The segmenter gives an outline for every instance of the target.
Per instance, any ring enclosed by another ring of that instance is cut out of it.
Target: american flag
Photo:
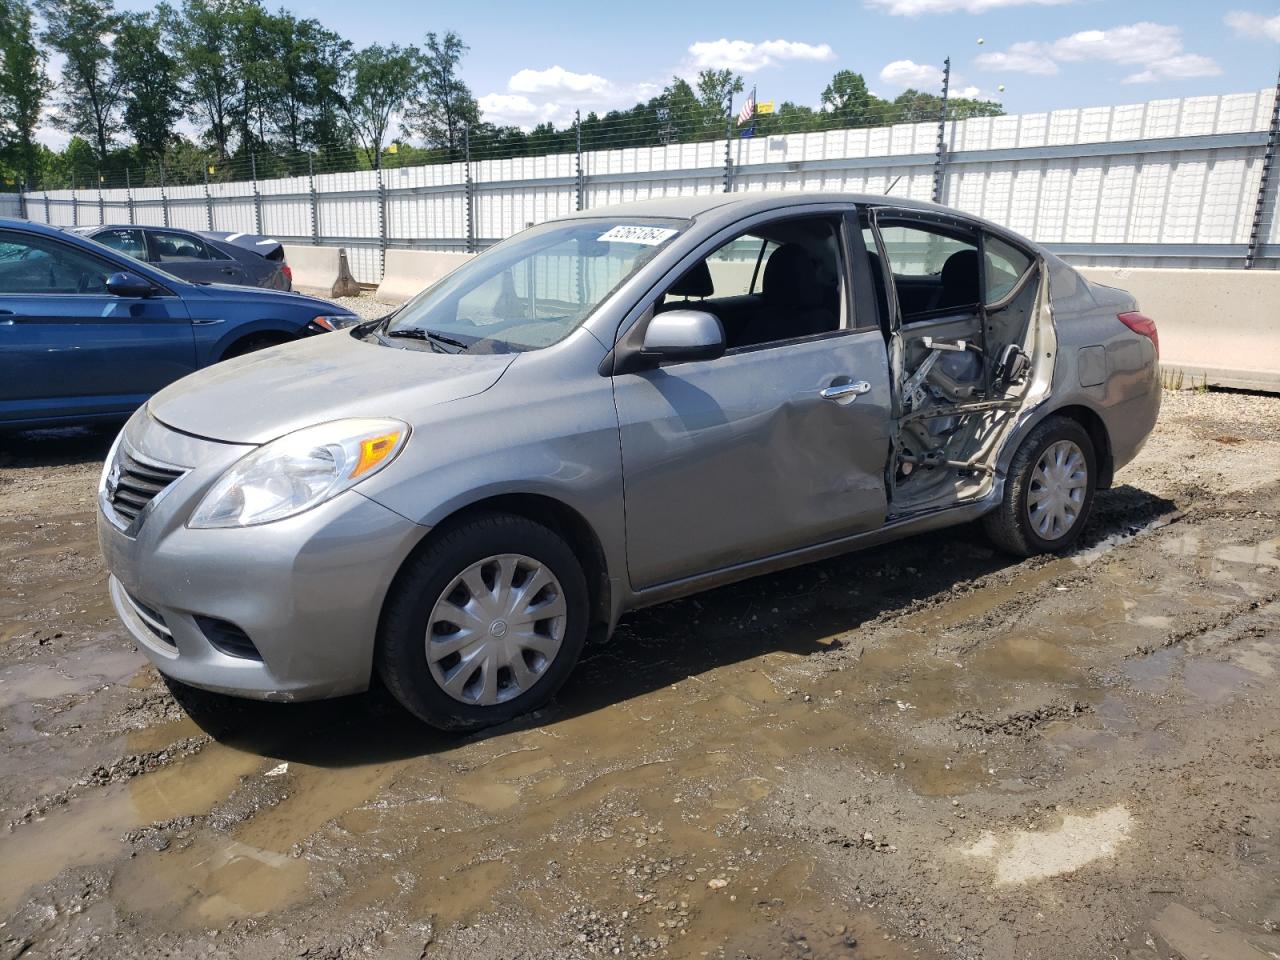
[[[750,121],[754,115],[756,106],[756,96],[754,88],[747,98],[737,118],[737,125],[741,126]]]

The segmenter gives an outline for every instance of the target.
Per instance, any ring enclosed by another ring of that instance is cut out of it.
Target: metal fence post
[[[105,208],[102,188],[103,178],[100,172],[98,174],[98,202],[99,224],[105,224]]]
[[[79,206],[74,179],[73,178],[71,191],[72,197],[71,201],[72,205],[73,226],[79,226],[78,211],[78,206]]]
[[[463,127],[464,159],[464,190],[466,241],[466,252],[474,253],[476,248],[474,222],[474,188],[471,171],[470,130],[469,125]]]
[[[204,171],[204,195],[206,210],[207,230],[214,231],[213,203],[210,191],[209,180],[209,168],[206,163]]]
[[[385,260],[388,243],[388,238],[386,208],[386,194],[381,164],[376,168],[377,184],[377,200],[380,258],[380,278],[384,278],[386,274]]]
[[[948,119],[948,108],[950,69],[950,58],[946,57],[944,64],[941,104],[938,122],[938,131],[933,174],[932,199],[935,203],[941,203],[943,198],[944,184],[944,165],[946,161],[946,130]]]
[[[584,209],[584,197],[585,189],[582,158],[582,136],[580,110],[575,110],[575,147],[576,151],[575,162],[575,192],[576,210],[580,211]]]
[[[1276,217],[1276,208],[1280,203],[1272,194],[1272,173],[1277,153],[1280,148],[1280,77],[1278,75],[1267,144],[1262,158],[1262,168],[1249,241],[1244,265],[1247,270],[1253,267],[1261,247],[1268,239]]]
[[[128,221],[131,226],[136,223],[134,203],[131,186],[131,180],[128,167],[125,168],[126,189],[126,194],[128,214]]]
[[[256,170],[256,155],[252,150],[250,155],[251,165],[251,172],[254,207],[255,233],[262,234],[262,219],[261,196],[259,191]]]
[[[163,226],[170,227],[169,209],[167,196],[165,172],[163,162],[159,163],[160,179],[160,184]]]
[[[731,92],[726,95],[726,138],[724,159],[723,192],[732,192],[733,174],[733,169],[731,153],[731,147],[733,136],[733,97]]]
[[[23,219],[30,219],[29,214],[27,195],[30,185],[26,180],[23,180],[19,188],[19,216]]]
[[[51,222],[50,207],[50,201],[47,190],[45,190],[43,199],[45,220],[46,224]]]
[[[318,200],[315,184],[314,163],[314,157],[309,157],[309,165],[308,184],[311,233],[314,245],[319,245]]]

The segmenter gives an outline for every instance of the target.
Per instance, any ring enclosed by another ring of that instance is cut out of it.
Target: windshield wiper
[[[414,339],[455,348],[454,352],[462,352],[468,349],[469,345],[461,341],[433,331],[415,327],[405,327],[388,331],[386,335],[391,338],[403,338]]]

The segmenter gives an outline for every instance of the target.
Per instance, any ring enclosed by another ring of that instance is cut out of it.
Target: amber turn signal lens
[[[364,439],[360,444],[360,455],[356,465],[350,476],[353,479],[362,475],[375,467],[395,451],[401,435],[397,432]]]

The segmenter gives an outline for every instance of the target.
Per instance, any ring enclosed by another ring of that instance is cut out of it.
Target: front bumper
[[[311,510],[283,521],[247,528],[190,530],[184,524],[197,503],[225,469],[252,447],[201,440],[172,431],[150,418],[143,410],[127,424],[122,443],[151,460],[191,468],[147,505],[127,533],[109,516],[110,506],[98,506],[98,532],[116,612],[145,655],[165,674],[196,687],[259,699],[313,699],[359,692],[369,685],[377,623],[385,594],[400,565],[427,530],[351,490]],[[215,643],[208,626],[209,619],[233,625],[249,637],[259,657],[231,655]]]

